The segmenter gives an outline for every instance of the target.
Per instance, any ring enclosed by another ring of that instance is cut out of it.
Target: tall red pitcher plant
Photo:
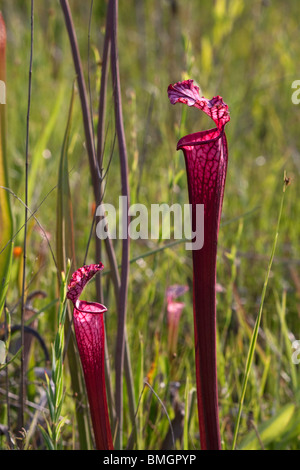
[[[104,305],[94,302],[79,300],[82,291],[85,286],[95,274],[103,269],[102,263],[82,267],[73,273],[72,277],[68,286],[67,296],[72,302],[74,307],[73,312],[73,319],[76,339],[84,375],[95,439],[96,448],[99,450],[113,450],[113,443],[110,426],[107,402],[105,380],[105,338],[103,314],[108,310]]]
[[[216,128],[199,132],[182,137],[177,144],[177,150],[181,149],[184,154],[186,166],[189,198],[192,209],[192,233],[198,233],[196,226],[196,204],[204,204],[204,241],[203,248],[192,250],[193,268],[193,297],[194,319],[195,355],[198,413],[200,434],[201,450],[220,450],[221,446],[218,403],[217,373],[216,358],[216,276],[217,244],[227,168],[228,154],[227,142],[224,127],[230,119],[228,107],[219,95],[209,100],[200,96],[199,89],[192,80],[188,80],[168,86],[168,94],[171,104],[181,103],[198,108],[208,115],[216,123]]]

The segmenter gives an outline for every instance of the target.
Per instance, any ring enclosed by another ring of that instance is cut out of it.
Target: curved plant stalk
[[[183,149],[186,164],[189,196],[190,203],[192,207],[192,233],[198,234],[201,228],[196,226],[196,210],[198,204],[204,204],[204,244],[202,248],[195,246],[192,252],[193,262],[193,287],[195,350],[196,373],[198,408],[201,448],[212,450],[221,449],[219,422],[216,357],[216,265],[218,236],[228,159],[227,144],[224,127],[229,120],[228,106],[224,103],[221,97],[217,96],[209,100],[199,96],[199,88],[193,84],[193,80],[187,80],[168,87],[168,94],[171,104],[179,102],[195,107],[203,111],[214,120],[217,127],[213,129],[185,136],[178,141],[177,149]]]
[[[122,252],[122,262],[120,284],[118,306],[118,319],[116,349],[115,355],[116,369],[115,404],[117,417],[116,444],[118,449],[122,449],[123,417],[123,377],[126,335],[126,318],[128,287],[129,271],[129,242],[128,231],[129,219],[128,215],[129,199],[128,162],[123,120],[120,79],[119,72],[118,47],[117,44],[118,19],[118,0],[110,0],[111,16],[111,65],[113,86],[115,110],[116,133],[118,138],[121,176],[121,191],[127,202],[125,210],[126,214],[123,214],[123,223],[125,217],[125,221],[123,229]]]
[[[26,281],[26,270],[27,248],[27,235],[28,217],[29,213],[28,208],[28,186],[29,164],[29,127],[31,103],[32,77],[33,51],[34,19],[34,1],[31,0],[31,8],[30,21],[31,25],[30,48],[30,54],[28,80],[28,99],[26,123],[25,155],[25,198],[24,229],[23,252],[22,283],[21,306],[21,344],[22,350],[21,354],[20,381],[20,405],[18,419],[18,427],[20,434],[22,434],[24,423],[24,414],[26,395],[26,387],[25,354],[24,350],[25,338],[24,328],[26,305],[25,299]],[[20,441],[18,445],[22,446],[22,441]]]
[[[77,76],[77,80],[80,100],[82,113],[85,136],[86,146],[89,161],[90,171],[94,195],[97,206],[101,201],[101,177],[98,163],[96,159],[93,130],[93,125],[91,117],[91,111],[89,108],[88,97],[79,50],[76,33],[73,22],[71,11],[68,0],[60,0],[61,7],[63,12],[71,47],[74,66]],[[100,244],[96,238],[96,256],[98,261],[100,259],[101,251]],[[98,299],[101,300],[101,292],[100,279],[96,284]],[[82,441],[87,433],[83,430],[79,429],[81,439]],[[86,443],[81,441],[81,448],[86,448]],[[108,388],[111,389],[111,386],[108,382]],[[73,392],[77,393],[75,387]],[[109,364],[107,360],[105,364]],[[111,257],[108,258],[111,262]]]
[[[100,120],[98,124],[98,141],[97,158],[95,154],[95,147],[93,141],[92,124],[83,72],[81,62],[77,40],[69,4],[67,0],[60,0],[70,41],[74,65],[76,71],[84,125],[87,152],[89,158],[90,170],[95,200],[97,204],[102,202],[101,183],[101,173],[99,165],[102,161],[103,141],[103,130],[105,99],[105,89],[102,90],[103,95],[99,98],[99,114]],[[126,336],[126,326],[124,320],[124,311],[127,294],[127,284],[128,262],[123,260],[129,258],[126,247],[128,239],[124,241],[122,265],[124,268],[120,278],[114,248],[111,240],[108,236],[105,240],[105,245],[106,251],[109,261],[119,315],[120,321],[119,328],[120,336],[123,335],[125,345],[123,347],[123,341],[118,341],[119,346],[124,352],[124,359],[116,353],[117,361],[120,365],[117,369],[123,369],[122,365],[124,360],[124,369],[128,395],[128,399],[130,406],[130,416],[134,426],[134,413],[135,407],[134,390],[128,343]],[[117,56],[116,36],[117,18],[117,2],[110,0],[108,4],[106,29],[107,33],[104,47],[109,49],[104,51],[103,58],[108,58],[112,40],[113,40],[113,51],[111,51],[112,72],[116,112],[116,125],[121,155],[122,175],[123,180],[122,185],[124,189],[123,194],[126,192],[125,179],[125,173],[127,166],[126,158],[123,158],[126,151],[122,119],[122,112],[119,89],[120,89]],[[96,242],[97,260],[99,260],[100,248],[100,244]],[[106,79],[103,75],[103,80],[101,86],[106,86]],[[118,394],[120,405],[122,401],[122,396],[116,391]],[[115,428],[120,429],[120,424],[118,421]],[[98,287],[98,293],[102,290]],[[106,64],[104,73],[106,74]],[[118,405],[119,410],[122,407]]]
[[[110,426],[106,394],[105,375],[105,340],[103,314],[107,310],[106,307],[98,303],[79,300],[82,290],[87,283],[95,274],[103,269],[103,264],[93,264],[88,266],[84,266],[80,268],[74,273],[68,286],[67,298],[71,300],[74,306],[73,313],[73,318],[76,338],[80,357],[84,374],[95,438],[96,448],[99,450],[113,450],[113,443]]]
[[[73,212],[69,182],[68,154],[74,99],[74,85],[72,90],[67,122],[58,170],[57,203],[56,226],[56,243],[57,273],[66,272],[66,268],[67,260],[71,260],[73,267],[76,263],[75,256],[75,249],[73,225]],[[73,393],[77,398],[77,403],[85,403],[83,376],[81,374],[79,360],[76,353],[75,337],[71,334],[66,348]],[[78,428],[78,434],[81,449],[89,449],[91,443],[87,413],[84,412],[81,406],[76,406],[76,416]],[[67,337],[71,328],[72,318],[72,312],[68,305],[66,318],[65,333]],[[59,285],[62,280],[59,278]]]
[[[100,177],[99,168],[96,163],[95,150],[93,140],[93,131],[88,102],[87,93],[84,77],[82,65],[80,57],[78,44],[69,4],[67,0],[60,0],[61,7],[64,15],[66,26],[70,41],[74,66],[77,76],[77,80],[83,118],[83,122],[86,139],[86,145],[90,166],[93,170],[91,173],[92,183],[94,188],[98,186]]]
[[[68,157],[69,141],[70,137],[74,100],[74,86],[73,86],[70,103],[68,117],[61,154],[58,171],[57,200],[57,208],[56,241],[57,261],[59,274],[61,272],[65,272],[67,260],[71,260],[73,266],[76,264],[75,257],[74,227],[73,226],[73,212],[69,180]]]

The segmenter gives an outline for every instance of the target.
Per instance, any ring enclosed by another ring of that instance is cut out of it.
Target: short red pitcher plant
[[[169,355],[171,358],[175,356],[177,347],[179,323],[182,312],[185,306],[185,302],[177,302],[177,297],[181,296],[189,290],[188,286],[182,285],[173,285],[168,288],[166,292],[167,302],[167,311],[168,333],[168,345]]]
[[[103,313],[107,311],[106,307],[98,303],[79,300],[82,291],[85,286],[95,274],[103,269],[102,263],[82,267],[73,273],[71,280],[68,286],[67,298],[71,300],[74,306],[73,315],[74,328],[85,380],[96,444],[97,450],[113,450],[113,442],[111,432],[107,403],[105,380],[105,359],[104,355],[105,347],[105,339]]]
[[[228,107],[219,95],[209,100],[200,96],[199,89],[192,80],[188,80],[168,86],[168,94],[171,104],[181,103],[198,108],[208,115],[216,123],[216,128],[188,135],[181,138],[178,143],[177,150],[182,149],[184,154],[187,172],[189,199],[192,209],[192,233],[196,233],[196,204],[204,204],[204,247],[192,251],[193,263],[193,289],[196,375],[199,424],[200,432],[201,449],[217,450],[221,449],[218,402],[216,355],[216,274],[217,244],[227,168],[228,152],[224,127],[230,119]]]

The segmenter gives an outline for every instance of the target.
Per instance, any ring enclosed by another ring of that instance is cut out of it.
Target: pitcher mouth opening
[[[82,300],[77,300],[75,304],[75,306],[76,310],[82,313],[89,314],[96,314],[94,315],[101,314],[107,312],[107,308],[103,305],[95,302],[90,302]]]
[[[179,140],[177,144],[177,150],[188,147],[208,144],[214,142],[218,140],[222,137],[224,133],[224,129],[213,128],[213,129],[206,130],[186,135]]]

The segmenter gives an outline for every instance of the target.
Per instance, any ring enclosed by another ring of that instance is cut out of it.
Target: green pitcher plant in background
[[[6,294],[8,286],[10,267],[12,255],[12,244],[11,242],[13,231],[13,222],[8,190],[5,188],[9,187],[8,181],[7,164],[6,129],[6,27],[0,11],[0,77],[1,89],[0,112],[0,318],[3,308]]]

